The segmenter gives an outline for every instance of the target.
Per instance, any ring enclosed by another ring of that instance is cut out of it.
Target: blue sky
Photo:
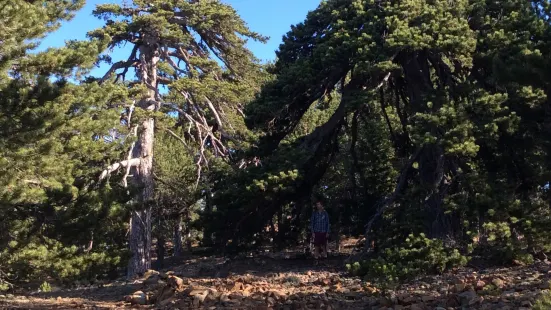
[[[266,36],[270,37],[269,42],[265,44],[253,42],[249,42],[249,47],[257,57],[263,60],[272,60],[284,34],[290,30],[290,26],[304,20],[308,11],[315,9],[321,0],[224,0],[224,2],[231,4],[238,12],[252,30]],[[59,30],[49,35],[40,45],[39,50],[45,49],[49,47],[59,47],[64,45],[65,40],[75,39],[80,40],[84,39],[87,32],[91,30],[102,26],[103,21],[97,19],[90,14],[97,4],[112,3],[120,3],[122,0],[87,0],[86,5],[81,11],[79,11],[74,19],[67,23],[63,24]],[[125,52],[120,50],[111,55],[114,61],[125,59],[127,56]],[[104,66],[93,71],[91,75],[102,75],[106,70]]]

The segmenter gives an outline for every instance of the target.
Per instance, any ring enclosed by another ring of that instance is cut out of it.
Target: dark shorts
[[[314,235],[314,245],[319,246],[325,246],[327,242],[327,240],[326,233],[322,232],[315,232]]]

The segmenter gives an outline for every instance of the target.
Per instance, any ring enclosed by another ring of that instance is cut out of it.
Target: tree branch
[[[104,179],[108,176],[113,172],[114,172],[120,168],[123,167],[137,166],[141,163],[139,158],[132,158],[134,159],[126,160],[122,161],[109,166],[104,170],[102,172],[100,175],[99,179],[100,181]]]
[[[386,210],[388,206],[394,203],[396,199],[400,196],[404,189],[407,183],[409,173],[412,168],[413,163],[417,160],[423,148],[419,147],[416,151],[410,158],[402,170],[396,187],[393,193],[383,199],[377,204],[378,206],[376,212],[366,225],[365,235],[366,243],[366,250],[369,251],[370,241],[369,233],[374,223]]]
[[[106,73],[100,80],[100,84],[106,81],[115,71],[119,69],[124,68],[124,71],[119,75],[117,77],[116,81],[118,81],[119,77],[122,76],[124,81],[127,72],[129,68],[137,64],[137,62],[135,59],[138,48],[138,45],[135,45],[129,57],[126,61],[120,61],[112,65],[111,67]]]

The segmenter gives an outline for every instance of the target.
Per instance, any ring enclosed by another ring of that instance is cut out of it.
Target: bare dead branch
[[[125,160],[108,166],[105,170],[104,169],[100,175],[99,180],[103,180],[112,173],[122,167],[134,166],[138,166],[140,163],[140,159],[138,158],[133,158],[129,160]]]

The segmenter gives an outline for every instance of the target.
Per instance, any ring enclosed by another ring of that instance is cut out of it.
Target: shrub
[[[460,254],[457,249],[446,248],[441,240],[427,238],[423,233],[418,236],[410,235],[405,241],[404,245],[400,247],[390,248],[383,250],[379,257],[347,265],[347,268],[350,274],[356,276],[364,276],[372,282],[377,282],[385,284],[397,283],[404,280],[412,278],[425,273],[441,273],[453,267],[462,266],[467,263],[467,257]]]
[[[536,302],[533,307],[533,310],[550,310],[551,308],[551,291],[547,290],[536,300]]]
[[[45,281],[40,285],[39,290],[42,292],[51,292],[52,290],[51,285],[47,282]]]
[[[52,239],[44,238],[41,243],[35,242],[30,243],[26,246],[18,249],[8,255],[8,249],[0,253],[0,268],[4,270],[5,278],[11,279],[15,279],[19,282],[33,283],[37,285],[42,282],[40,289],[44,292],[43,288],[49,287],[48,281],[52,280],[59,283],[68,283],[79,280],[91,280],[104,277],[113,272],[124,260],[125,251],[107,250],[100,252],[84,252],[80,250],[75,246],[65,246],[59,242]],[[17,245],[13,244],[10,246],[14,247]],[[0,278],[0,287],[2,282]]]

